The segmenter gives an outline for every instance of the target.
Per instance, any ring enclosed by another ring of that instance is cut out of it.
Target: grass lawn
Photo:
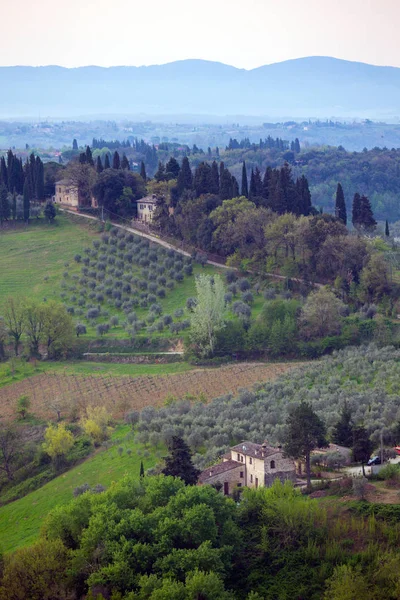
[[[68,503],[73,497],[73,491],[75,487],[87,483],[91,486],[98,484],[108,487],[115,481],[128,474],[139,477],[141,459],[146,470],[157,462],[154,450],[144,451],[144,447],[125,439],[130,430],[129,426],[120,426],[112,436],[118,445],[106,450],[100,450],[93,456],[74,468],[46,484],[41,488],[20,499],[0,508],[0,549],[4,552],[11,552],[20,547],[31,544],[37,539],[43,522],[48,513],[57,506]],[[125,452],[129,447],[132,451],[131,457]],[[118,450],[119,446],[124,449],[120,457]],[[139,456],[138,451],[145,452],[145,456]]]
[[[67,268],[63,265],[67,260],[70,264],[68,270],[72,273],[80,271],[81,266],[77,265],[73,259],[76,253],[81,253],[84,246],[90,244],[96,235],[96,230],[91,222],[79,224],[62,215],[58,215],[53,225],[46,223],[44,219],[32,220],[29,226],[19,229],[0,232],[1,279],[0,292],[0,307],[8,296],[22,297],[27,296],[41,301],[44,297],[51,299],[59,299],[60,289],[60,283],[63,273]]]
[[[0,363],[0,388],[2,387],[41,373],[57,372],[68,375],[97,375],[129,376],[133,377],[145,375],[163,375],[179,373],[191,370],[193,367],[188,363],[182,362],[167,364],[132,364],[100,363],[81,361],[49,362],[37,362],[36,365],[20,360],[14,359],[5,363]]]

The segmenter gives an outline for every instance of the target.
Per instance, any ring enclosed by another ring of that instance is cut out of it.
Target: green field
[[[66,269],[65,262],[71,263],[68,269],[71,273],[80,271],[73,259],[75,254],[81,252],[84,245],[89,245],[96,235],[96,230],[92,223],[77,223],[63,215],[58,215],[53,225],[46,223],[44,219],[32,220],[30,224],[22,229],[10,230],[1,230],[0,236],[1,275],[0,296],[0,307],[8,296],[22,297],[27,296],[38,300],[49,299],[59,299],[60,290],[59,286],[63,273]]]
[[[145,469],[155,465],[156,459],[154,449],[148,450],[130,440],[126,440],[126,435],[131,429],[127,426],[120,426],[113,437],[117,444],[110,449],[98,451],[94,456],[24,497],[0,508],[0,550],[7,552],[13,551],[18,548],[33,543],[38,536],[43,522],[48,513],[57,506],[68,503],[73,497],[73,491],[75,487],[87,483],[91,486],[98,484],[108,487],[127,473],[139,477],[140,467],[140,461],[143,460]],[[131,457],[125,452],[129,447],[132,451]],[[118,450],[119,446],[124,449],[120,457]],[[144,455],[139,456],[138,452],[144,451]]]

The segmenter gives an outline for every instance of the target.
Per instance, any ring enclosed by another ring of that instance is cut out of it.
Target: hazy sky
[[[62,3],[51,0],[13,0],[0,0],[1,20],[0,51],[0,65],[41,65],[56,64],[69,67],[93,64],[105,66],[158,64],[186,58],[200,58],[219,61],[247,69],[292,58],[313,55],[323,55],[384,65],[400,66],[400,44],[399,40],[400,0],[68,0]]]

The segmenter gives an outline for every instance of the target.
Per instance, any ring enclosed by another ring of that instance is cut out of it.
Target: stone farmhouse
[[[244,441],[230,449],[222,458],[222,462],[208,468],[201,473],[199,479],[199,484],[221,484],[224,495],[230,495],[234,488],[247,486],[253,488],[270,487],[277,478],[282,481],[289,480],[296,482],[295,461],[284,456],[281,447],[271,447],[266,442],[260,444]]]
[[[79,203],[78,188],[68,179],[64,179],[55,183],[55,194],[53,197],[53,202],[60,205],[72,208],[78,211]],[[91,198],[89,206],[97,208],[98,204],[93,195]]]
[[[152,221],[157,202],[157,199],[155,195],[150,195],[137,201],[137,219],[144,222],[150,222]]]

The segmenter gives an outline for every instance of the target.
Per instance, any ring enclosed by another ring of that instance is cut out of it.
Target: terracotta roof
[[[72,185],[72,181],[68,179],[63,179],[56,182],[55,183],[56,187],[58,185]]]
[[[244,441],[239,444],[231,448],[232,451],[248,456],[256,458],[264,458],[270,456],[279,452],[281,452],[281,449],[273,447],[266,445],[266,443],[262,444],[257,444],[252,442]]]
[[[237,461],[229,460],[224,462],[214,465],[206,469],[200,474],[199,478],[199,482],[204,483],[208,479],[215,476],[232,469],[237,468],[243,465]]]

